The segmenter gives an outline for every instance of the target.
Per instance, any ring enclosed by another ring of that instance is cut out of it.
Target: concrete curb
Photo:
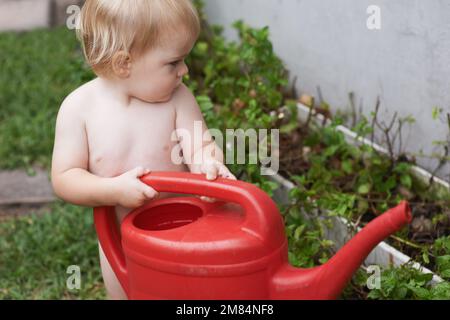
[[[0,171],[0,206],[8,206],[20,204],[43,204],[52,202],[56,200],[47,171],[36,167],[34,169],[37,175],[29,176],[24,170],[16,170]]]

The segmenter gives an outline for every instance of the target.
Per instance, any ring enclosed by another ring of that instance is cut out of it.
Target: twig
[[[450,131],[450,117],[450,113],[447,113],[447,123],[449,131]],[[448,176],[448,181],[450,184],[450,173]],[[449,139],[450,141],[450,132],[449,133]],[[448,143],[450,146],[450,142],[449,140]]]
[[[447,113],[447,122],[449,130],[450,130],[450,113]]]
[[[398,153],[399,155],[402,154],[402,147],[403,149],[402,144],[403,144],[402,133],[403,122],[400,118],[399,121],[399,127],[398,131],[399,137],[399,146]]]
[[[349,93],[349,98],[350,104],[352,111],[352,126],[350,127],[354,128],[356,126],[357,120],[357,113],[355,104],[354,99],[354,93],[352,92]]]
[[[375,124],[379,129],[383,131],[384,134],[386,139],[386,143],[388,147],[388,151],[391,162],[390,167],[390,171],[392,170],[395,165],[396,161],[393,144],[394,142],[391,137],[391,131],[397,119],[398,114],[396,111],[389,125],[386,125],[383,121],[382,124],[379,123],[377,118],[373,118],[375,119]]]
[[[296,85],[298,78],[296,75],[293,80],[291,90],[291,94],[293,98],[293,99],[297,100],[298,99],[298,95],[296,87]]]
[[[425,247],[411,242],[407,240],[397,237],[393,235],[392,235],[389,237],[397,241],[414,248],[424,250],[422,249],[426,249]]]
[[[311,105],[307,107],[309,108],[309,110],[308,117],[304,126],[308,131],[309,129],[309,128],[311,121],[313,117],[313,106]]]
[[[371,124],[372,129],[371,136],[371,141],[372,145],[374,144],[375,124],[377,121],[378,114],[380,106],[380,98],[378,95],[377,100],[375,110],[372,120],[372,126]]]
[[[434,179],[439,170],[441,170],[443,166],[447,163],[447,158],[449,155],[449,148],[448,146],[444,146],[444,155],[439,160],[439,162],[437,166],[433,171],[429,180],[429,184],[427,188],[427,190],[430,190],[434,182]]]
[[[361,222],[361,220],[364,214],[360,214],[358,218],[355,223],[355,228],[359,228],[358,227]]]
[[[439,157],[439,162],[437,166],[433,171],[429,180],[429,184],[428,185],[427,190],[430,190],[434,182],[434,178],[437,174],[444,166],[446,164],[447,164],[450,151],[449,148],[450,142],[449,145],[445,145],[444,148],[444,155],[440,156]],[[447,122],[449,130],[450,130],[450,113],[447,113]]]
[[[321,87],[319,86],[317,86],[317,90],[318,94],[319,102],[320,105],[323,104],[324,100],[323,95],[321,89]]]

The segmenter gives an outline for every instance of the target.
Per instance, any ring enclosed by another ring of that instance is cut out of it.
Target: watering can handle
[[[120,283],[123,289],[129,298],[129,288],[125,257],[121,245],[121,236],[117,225],[115,211],[114,207],[95,207],[93,211],[94,215],[94,223],[98,239],[101,247],[108,261]]]
[[[260,189],[249,183],[222,178],[211,181],[206,179],[205,175],[182,172],[153,172],[140,178],[142,182],[150,186],[159,192],[201,195],[239,204],[244,208],[245,216],[241,229],[264,241],[269,241],[285,235],[277,234],[277,224],[282,223],[278,209],[272,199]],[[117,226],[114,207],[95,207],[94,212],[94,221],[99,241],[109,262],[124,290],[129,297],[129,284],[125,258],[121,244],[121,237]]]
[[[245,214],[245,219],[242,227],[261,237],[263,239],[268,239],[275,223],[280,220],[278,209],[272,199],[263,191],[254,185],[249,183],[223,178],[219,178],[212,181],[206,179],[205,175],[182,172],[153,172],[149,174],[141,177],[141,181],[150,186],[159,192],[168,192],[184,194],[191,194],[215,198],[225,201],[239,204],[243,207]]]

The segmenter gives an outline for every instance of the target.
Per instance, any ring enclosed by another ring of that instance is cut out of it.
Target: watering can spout
[[[287,264],[281,266],[277,271],[272,279],[271,287],[273,299],[336,299],[342,291],[352,276],[360,266],[376,245],[411,221],[412,217],[410,208],[407,202],[404,201],[397,206],[389,210],[372,221],[353,238],[326,263],[324,265],[308,269],[303,269],[295,268]]]

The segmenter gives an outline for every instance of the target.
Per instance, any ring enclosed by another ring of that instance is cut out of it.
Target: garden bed
[[[376,246],[365,260],[363,266],[366,267],[373,265],[385,267],[395,266],[398,267],[410,262],[413,259],[393,247],[387,243],[383,241]],[[332,241],[335,245],[335,249],[337,250],[344,246],[355,234],[355,229],[361,230],[345,218],[331,217],[332,227],[326,229],[326,238]],[[276,202],[285,205],[289,203],[289,193],[296,185],[280,175],[275,175],[270,178],[275,182],[279,184],[279,188],[275,189],[273,197]],[[444,280],[431,271],[418,263],[413,263],[412,266],[424,273],[433,274],[432,284],[439,283]]]
[[[424,240],[420,235],[422,234],[413,223],[421,222],[425,219],[431,220],[440,213],[432,210],[434,209],[446,213],[445,202],[436,205],[431,200],[418,196],[409,198],[415,219],[406,234],[398,234],[389,238],[384,242],[380,243],[365,260],[365,265],[396,266],[401,266],[409,263],[411,267],[415,268],[426,274],[433,274],[430,284],[442,283],[443,279],[417,262],[410,263],[418,258],[429,259],[430,252],[424,251],[430,248],[420,246],[424,241],[432,246],[439,237],[446,240],[450,234],[448,224],[448,220],[435,223],[434,233]],[[287,204],[291,201],[289,196],[301,183],[299,175],[308,173],[311,167],[305,159],[304,153],[300,150],[306,146],[301,142],[308,138],[305,128],[298,128],[295,132],[282,138],[280,150],[281,174],[272,178],[282,186],[275,193],[275,198],[282,203]],[[359,135],[342,125],[334,126],[331,120],[318,113],[311,117],[310,113],[313,109],[301,104],[297,105],[298,112],[297,116],[300,123],[314,123],[315,125],[332,127],[335,132],[341,132],[345,138],[345,142],[358,148],[365,146],[388,158],[388,151],[375,143]],[[331,225],[325,231],[326,238],[333,241],[337,249],[347,242],[363,224],[371,220],[375,215],[365,212],[357,217],[348,217],[334,213],[331,218]],[[433,183],[427,192],[436,194],[442,199],[449,200],[449,184],[421,168],[411,164],[406,170],[412,174],[411,180],[415,183],[429,184],[432,179]],[[430,264],[433,269],[440,269],[448,277],[446,261],[449,248],[445,242],[443,248],[444,253],[440,256],[434,256]],[[308,153],[314,154],[327,153],[329,149],[323,145],[311,150],[307,145]],[[336,156],[327,162],[341,170],[343,160]],[[321,211],[318,207],[311,209],[322,217],[330,213],[330,209]],[[406,198],[404,194],[399,192],[400,197],[396,201],[400,198]],[[297,145],[292,146],[292,141],[298,141]],[[315,202],[314,196],[307,201]],[[298,182],[288,181],[293,177]],[[286,113],[286,108],[282,108],[282,112]],[[287,154],[283,154],[283,150],[288,150]],[[362,211],[371,211],[370,207]],[[344,178],[348,179],[350,175],[345,175]],[[418,241],[418,246],[412,241]],[[435,261],[442,264],[437,266]],[[412,257],[407,255],[412,252]],[[428,211],[423,210],[428,207]]]

